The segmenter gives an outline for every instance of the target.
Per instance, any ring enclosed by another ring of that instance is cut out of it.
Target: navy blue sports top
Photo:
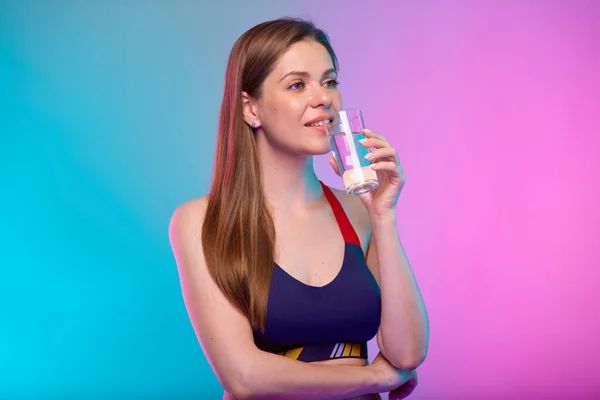
[[[310,286],[294,278],[275,263],[273,271],[268,300],[265,333],[254,330],[254,341],[259,349],[298,360],[308,362],[347,357],[368,358],[366,343],[376,335],[380,323],[381,307],[380,289],[368,267],[357,235],[338,200],[330,189],[321,182],[326,197],[332,209],[345,242],[345,251],[341,269],[333,281],[322,287]]]

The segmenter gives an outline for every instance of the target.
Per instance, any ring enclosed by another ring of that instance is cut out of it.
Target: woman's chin
[[[310,149],[310,153],[314,155],[322,155],[327,153],[330,152],[330,145],[329,141],[327,137],[325,137],[324,140],[316,140],[311,143]]]

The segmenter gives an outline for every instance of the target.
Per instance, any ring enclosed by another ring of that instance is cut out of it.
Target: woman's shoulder
[[[346,214],[362,243],[368,242],[370,237],[371,229],[370,219],[367,211],[362,201],[358,196],[349,194],[345,191],[328,186],[340,202]]]
[[[201,232],[205,214],[208,203],[208,195],[206,195],[201,197],[189,200],[176,207],[171,216],[169,226],[169,235],[171,238],[176,237],[197,237]]]
[[[346,213],[351,222],[369,223],[369,218],[368,213],[363,203],[359,197],[355,195],[349,195],[346,191],[330,187],[331,191],[333,192],[340,202]]]

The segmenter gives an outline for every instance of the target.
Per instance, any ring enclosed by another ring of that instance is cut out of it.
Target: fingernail
[[[361,139],[360,138],[359,143],[363,144],[369,139],[364,138],[366,139]]]
[[[372,153],[369,153],[365,155],[364,158],[368,160],[371,160],[373,157]]]

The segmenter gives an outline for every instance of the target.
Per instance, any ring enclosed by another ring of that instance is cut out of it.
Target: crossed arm
[[[399,371],[384,361],[367,366],[321,365],[301,362],[262,351],[255,346],[251,327],[246,317],[227,300],[214,282],[206,267],[201,244],[202,220],[206,203],[200,200],[180,206],[172,216],[169,231],[171,244],[177,263],[182,291],[187,311],[205,355],[226,392],[235,399],[344,399],[374,393],[387,392],[409,380],[412,375],[408,372]]]

